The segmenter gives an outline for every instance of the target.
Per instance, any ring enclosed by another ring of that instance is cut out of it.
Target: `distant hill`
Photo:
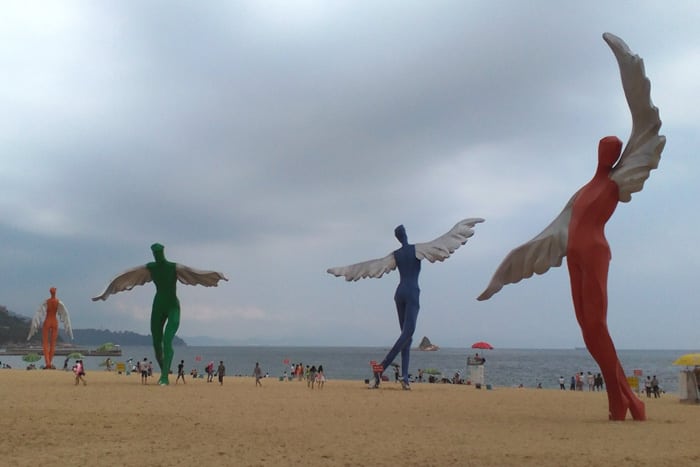
[[[0,345],[5,345],[9,343],[14,344],[21,344],[26,343],[26,339],[29,332],[31,321],[30,319],[16,314],[10,311],[4,306],[0,305]],[[33,337],[32,342],[40,342],[41,338],[40,334]]]
[[[144,335],[128,331],[117,331],[90,329],[73,329],[74,338],[73,345],[96,346],[109,342],[120,345],[145,346],[153,345],[151,335]],[[12,312],[0,304],[0,345],[15,344],[25,344],[31,323],[30,319]],[[70,342],[61,325],[59,333],[58,342]],[[176,336],[173,340],[173,346],[187,346],[186,342]],[[41,332],[37,332],[30,341],[36,344],[41,344]]]

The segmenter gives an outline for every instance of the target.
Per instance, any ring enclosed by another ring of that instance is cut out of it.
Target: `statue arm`
[[[64,304],[59,300],[57,310],[57,314],[64,326],[64,329],[72,341],[73,339],[73,334],[70,320],[69,316],[68,311]]]
[[[658,134],[661,126],[658,108],[653,105],[650,95],[650,82],[645,73],[643,60],[639,56],[632,53],[625,42],[621,39],[609,33],[605,33],[603,37],[613,51],[619,66],[623,88],[632,117],[632,131],[626,146],[619,160],[611,173],[611,179],[615,181],[619,188],[619,199],[623,202],[630,202],[632,193],[641,191],[644,183],[650,175],[650,171],[657,168],[665,142],[665,137]]]
[[[221,272],[199,270],[180,264],[176,264],[176,269],[177,279],[182,283],[188,285],[202,285],[206,287],[217,287],[220,280],[229,281]]]
[[[439,261],[443,261],[447,258],[462,245],[466,243],[469,238],[474,235],[474,226],[478,223],[484,222],[483,218],[470,218],[458,222],[450,231],[430,242],[415,244],[416,257],[420,260],[425,259],[431,262]]]
[[[552,267],[560,266],[564,257],[566,256],[568,239],[568,228],[574,202],[578,191],[568,202],[563,210],[552,223],[547,226],[539,235],[511,251],[502,262],[494,274],[488,286],[477,299],[481,301],[486,300],[499,291],[505,285],[518,282],[522,279],[531,277],[533,273],[543,274]]]
[[[152,280],[151,274],[146,265],[145,265],[130,269],[122,273],[113,279],[101,295],[92,298],[93,301],[102,300],[106,300],[109,295],[118,293],[118,292],[131,290],[136,286],[142,285]]]
[[[40,329],[42,323],[45,319],[47,310],[46,302],[44,302],[36,311],[33,317],[30,325],[30,329],[28,334],[27,341],[29,341],[34,334]]]
[[[393,252],[382,258],[362,262],[346,266],[340,267],[329,268],[327,272],[337,277],[344,276],[347,281],[356,281],[363,278],[379,278],[385,274],[395,269],[397,265],[395,259]]]

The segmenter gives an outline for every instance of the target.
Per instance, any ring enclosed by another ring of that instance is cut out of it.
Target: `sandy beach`
[[[415,384],[410,392],[391,382],[373,391],[360,381],[328,381],[322,390],[308,388],[305,382],[285,382],[267,378],[258,389],[251,377],[226,377],[222,385],[188,377],[186,384],[157,387],[155,378],[145,387],[136,375],[121,375],[111,372],[88,372],[86,386],[75,386],[72,373],[60,371],[1,370],[0,375],[1,417],[4,434],[0,441],[3,465],[76,465],[123,466],[224,465],[251,466],[319,465],[336,466],[392,465],[423,466],[589,466],[687,466],[700,464],[700,405],[682,404],[674,394],[646,401],[648,422],[608,422],[605,393],[510,388],[478,389],[467,385]]]

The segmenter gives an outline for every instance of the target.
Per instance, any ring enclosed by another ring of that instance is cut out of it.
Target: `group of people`
[[[296,379],[299,381],[306,381],[309,388],[314,389],[315,386],[322,390],[326,380],[323,366],[308,365],[304,366],[302,362],[296,364],[292,364],[290,370],[290,375],[285,371],[281,378],[284,381]]]
[[[651,398],[653,393],[653,398],[659,398],[661,394],[661,390],[659,384],[659,382],[655,374],[653,377],[647,376],[644,382],[644,387],[645,393],[647,398]]]
[[[589,391],[602,391],[604,388],[604,381],[601,373],[594,374],[589,371],[586,374],[582,371],[571,376],[569,386],[569,390],[576,391],[583,391],[585,386],[587,386]],[[565,379],[563,376],[559,376],[559,384],[560,390],[566,390]]]

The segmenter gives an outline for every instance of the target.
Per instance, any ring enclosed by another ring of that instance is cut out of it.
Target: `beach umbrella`
[[[423,372],[424,374],[433,375],[440,375],[441,373],[442,372],[437,369],[433,368],[426,368],[428,369],[424,369]]]
[[[40,354],[34,353],[29,353],[25,355],[22,358],[23,361],[32,363],[40,360],[41,358]]]
[[[82,359],[85,357],[79,352],[73,352],[67,355],[68,360],[69,359]]]
[[[480,341],[473,344],[472,344],[471,348],[476,349],[482,349],[489,350],[493,349],[493,346],[487,342],[483,341]]]
[[[687,366],[700,366],[700,353],[693,353],[689,354],[686,354],[680,357],[672,363],[674,365]]]
[[[115,344],[108,342],[99,346],[96,350],[99,351],[110,351],[115,349],[116,348]]]

